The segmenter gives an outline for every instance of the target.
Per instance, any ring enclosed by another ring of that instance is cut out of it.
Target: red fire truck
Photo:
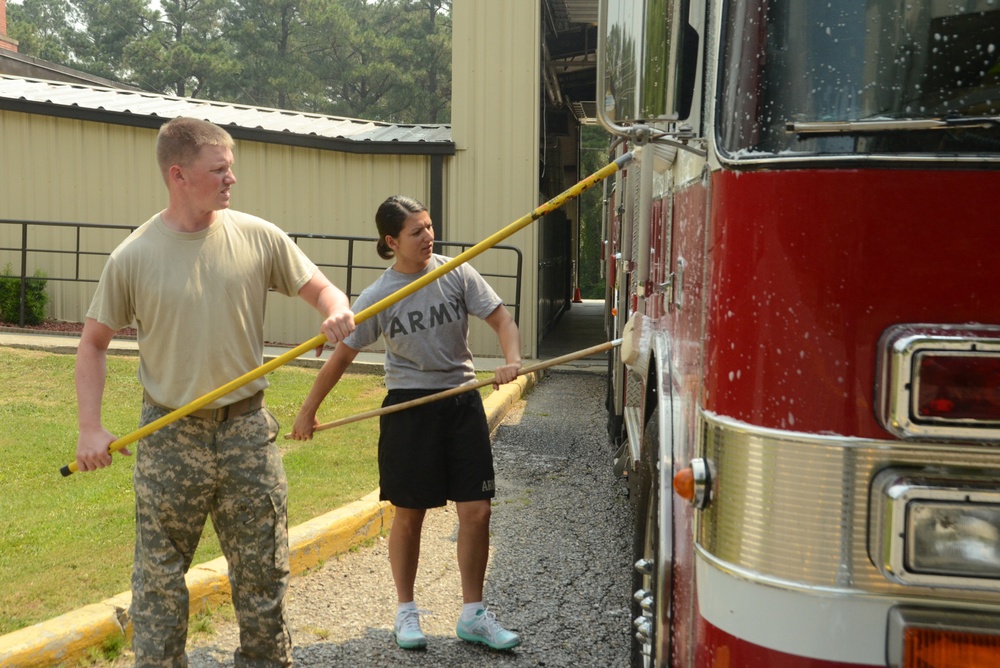
[[[1000,667],[1000,271],[994,254],[1000,244],[1000,0],[601,0],[598,58],[599,118],[614,137],[610,157],[641,147],[640,155],[606,185],[605,247],[609,339],[631,334],[634,345],[611,359],[608,390],[609,428],[636,507],[633,665],[719,667]]]

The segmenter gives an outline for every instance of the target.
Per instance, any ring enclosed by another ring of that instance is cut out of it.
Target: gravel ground
[[[404,666],[457,667],[478,665],[612,668],[629,664],[630,513],[622,482],[614,478],[604,424],[604,380],[601,374],[578,370],[550,372],[506,417],[493,435],[498,492],[493,504],[491,554],[486,586],[486,602],[504,626],[521,634],[523,645],[510,652],[497,652],[456,639],[454,630],[461,604],[459,577],[455,556],[457,517],[453,506],[430,511],[425,522],[416,596],[417,607],[428,611],[421,624],[430,641],[426,651],[405,651],[396,647],[391,633],[395,612],[395,596],[388,560],[386,539],[334,559],[308,574],[293,578],[287,601],[292,629],[295,666]],[[234,622],[214,618],[215,634],[193,633],[188,643],[191,668],[230,667],[238,633]],[[126,655],[116,665],[130,665]]]

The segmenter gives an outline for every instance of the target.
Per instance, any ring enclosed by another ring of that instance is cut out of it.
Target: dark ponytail
[[[414,214],[427,211],[426,207],[418,201],[407,196],[394,195],[386,199],[379,207],[375,216],[375,220],[379,235],[377,243],[377,252],[382,259],[389,260],[393,258],[395,254],[388,245],[386,241],[386,236],[398,237],[407,218]]]

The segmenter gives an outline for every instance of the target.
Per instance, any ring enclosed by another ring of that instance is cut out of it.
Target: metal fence
[[[136,227],[127,226],[0,219],[0,279],[18,280],[20,284],[18,325],[25,326],[28,287],[32,279],[56,282],[97,283],[108,255]],[[372,280],[359,280],[360,276],[381,273],[386,267],[367,263],[359,249],[363,243],[374,249],[376,238],[345,236],[290,233],[290,237],[300,246],[307,240],[310,244],[328,247],[314,256],[308,252],[315,263],[329,275],[332,270],[345,277],[344,283],[337,283],[352,301]],[[496,266],[515,266],[513,273],[493,272],[480,272],[491,284],[493,279],[513,284],[512,290],[497,291],[514,297],[505,297],[505,305],[512,310],[515,322],[520,322],[523,259],[519,248],[497,244],[483,253],[512,255],[511,259],[497,259]],[[436,241],[436,252],[454,256],[472,247],[476,243]],[[45,267],[44,275],[35,275],[39,267]],[[322,259],[330,256],[345,259],[329,260]],[[330,252],[345,247],[342,253]]]

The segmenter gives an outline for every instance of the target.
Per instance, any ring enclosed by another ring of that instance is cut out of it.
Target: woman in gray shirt
[[[489,547],[490,502],[496,491],[488,425],[479,392],[471,391],[380,417],[378,456],[381,498],[397,506],[389,540],[390,563],[398,598],[398,611],[394,627],[395,642],[404,649],[422,649],[428,642],[421,630],[414,595],[422,525],[427,509],[455,502],[459,520],[458,555],[464,605],[455,630],[460,639],[506,650],[520,645],[520,636],[503,628],[482,602]],[[357,325],[355,331],[338,345],[320,371],[296,419],[291,436],[300,440],[309,439],[318,423],[316,411],[360,350],[382,338],[386,349],[385,378],[388,394],[382,406],[395,405],[476,380],[472,354],[468,344],[469,314],[483,319],[497,334],[506,363],[495,370],[498,383],[514,381],[521,367],[520,336],[515,322],[497,294],[474,269],[465,263]],[[376,214],[379,256],[396,262],[358,297],[353,310],[357,314],[450,260],[433,252],[434,233],[427,209],[414,199],[395,195],[381,204]]]

